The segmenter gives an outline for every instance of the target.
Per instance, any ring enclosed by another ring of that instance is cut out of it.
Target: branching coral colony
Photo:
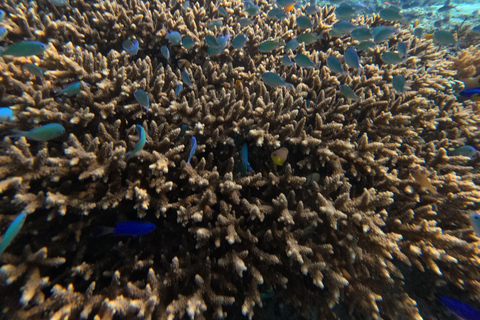
[[[447,51],[402,29],[388,41],[361,53],[362,73],[350,68],[346,75],[335,74],[326,67],[327,56],[341,56],[346,48],[357,43],[348,36],[333,38],[327,33],[337,20],[332,9],[323,8],[312,16],[313,31],[324,38],[311,44],[301,43],[297,53],[305,53],[319,68],[286,67],[281,64],[282,48],[263,54],[256,49],[261,41],[282,39],[286,42],[304,32],[294,24],[302,9],[294,8],[284,20],[268,19],[265,14],[273,5],[264,1],[257,2],[262,12],[249,18],[255,22],[243,28],[239,23],[245,16],[241,1],[222,2],[196,1],[189,6],[179,1],[71,1],[67,6],[55,6],[46,1],[7,0],[3,9],[9,14],[4,22],[10,42],[31,38],[49,44],[44,54],[22,58],[0,57],[0,105],[13,108],[16,120],[0,124],[0,135],[7,136],[12,128],[27,130],[49,122],[61,123],[67,131],[62,137],[43,143],[5,136],[0,148],[1,233],[21,210],[29,214],[21,232],[0,258],[0,303],[4,319],[201,319],[251,317],[265,318],[264,307],[273,296],[277,304],[290,305],[299,315],[321,319],[341,318],[338,306],[360,319],[422,319],[413,294],[407,293],[411,273],[420,269],[427,284],[421,293],[433,299],[437,289],[468,292],[472,299],[480,298],[479,248],[467,216],[480,196],[479,177],[469,157],[447,155],[448,151],[464,144],[480,145],[478,106],[471,102],[459,103],[453,93],[457,83]],[[95,237],[95,228],[140,218],[156,224],[156,230],[143,237]],[[208,57],[204,37],[243,33],[249,38],[243,50],[227,47],[223,53]],[[383,63],[380,56],[399,41],[407,44],[408,58],[396,66]],[[267,70],[283,76],[295,89],[266,87],[260,78]],[[193,49],[170,45],[165,34],[174,30],[195,40]],[[127,160],[125,154],[136,146],[135,124],[144,127],[147,144]],[[290,151],[285,165],[276,166],[269,153],[282,146]],[[76,81],[82,81],[78,95],[56,97],[54,92]],[[410,89],[398,95],[391,85],[392,76],[405,75]],[[128,56],[120,46],[125,39],[138,39],[140,50],[136,56]],[[133,93],[141,87],[150,97],[149,113],[136,102]],[[44,82],[25,70],[25,63],[34,63],[46,69]],[[359,103],[345,98],[339,91],[339,84],[350,86],[360,98]],[[356,20],[357,24],[373,26],[390,24],[375,16]],[[174,94],[185,69],[194,85]],[[192,135],[198,143],[193,159],[187,163]],[[170,64],[159,54],[162,44],[170,47]],[[237,168],[248,163],[253,170],[242,174]],[[248,147],[248,162],[242,160],[242,144]],[[219,6],[228,12],[227,18],[219,15]],[[222,20],[222,26],[212,27],[212,22]]]

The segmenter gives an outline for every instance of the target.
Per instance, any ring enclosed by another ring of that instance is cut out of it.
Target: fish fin
[[[107,235],[115,233],[114,232],[115,228],[111,227],[97,227],[95,231],[95,237],[97,238],[102,237]]]
[[[15,138],[19,137],[26,136],[28,132],[27,131],[23,131],[16,129],[11,129],[12,134],[5,136],[11,138]]]

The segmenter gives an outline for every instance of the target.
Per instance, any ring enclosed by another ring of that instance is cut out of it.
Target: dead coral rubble
[[[471,103],[459,104],[454,95],[456,81],[445,51],[402,30],[393,40],[407,43],[409,58],[395,68],[382,63],[379,56],[389,49],[385,43],[362,55],[363,72],[338,76],[325,67],[328,55],[340,56],[354,42],[350,37],[332,38],[326,33],[336,20],[332,9],[323,8],[313,16],[314,31],[326,39],[299,48],[299,52],[308,52],[320,68],[308,70],[280,65],[281,53],[258,53],[257,44],[268,39],[293,39],[300,33],[292,18],[276,21],[265,19],[264,13],[251,17],[256,23],[241,28],[242,2],[195,1],[189,9],[172,1],[71,1],[66,7],[56,7],[44,0],[36,2],[6,0],[7,26],[12,39],[33,38],[50,43],[44,55],[18,59],[0,58],[0,104],[12,106],[18,120],[0,124],[3,137],[13,128],[30,129],[40,123],[61,122],[68,134],[46,143],[6,137],[0,145],[1,232],[5,230],[13,214],[23,210],[30,214],[20,234],[2,256],[0,302],[6,317],[18,319],[116,319],[193,319],[236,318],[239,314],[262,317],[270,295],[306,318],[335,319],[334,306],[341,305],[356,316],[371,319],[421,318],[415,299],[407,293],[405,270],[420,269],[431,285],[425,294],[433,296],[439,286],[456,286],[477,300],[480,296],[479,249],[467,216],[480,198],[479,177],[467,157],[448,155],[447,151],[467,143],[479,147],[479,120]],[[156,223],[156,231],[141,238],[95,237],[95,228],[141,218]],[[207,34],[217,36],[229,33],[249,35],[245,49],[226,48],[225,53],[208,58],[203,40]],[[160,57],[160,46],[168,44],[165,34],[173,29],[198,41],[191,50],[171,45],[172,64]],[[273,70],[295,86],[294,90],[267,88],[261,80],[260,73]],[[177,60],[186,58],[193,85],[176,97],[174,90],[182,82]],[[84,82],[78,96],[55,98],[53,91],[80,79]],[[143,125],[148,143],[128,160],[125,155],[139,140],[133,129],[135,124]],[[277,167],[270,159],[270,152],[283,145],[290,150],[286,165]],[[134,58],[121,51],[121,41],[136,38],[142,49]],[[252,172],[242,175],[238,170],[243,142],[247,144]],[[137,104],[132,94],[140,87],[150,95],[150,113]],[[48,69],[43,82],[23,70],[26,61]],[[361,99],[351,104],[338,91],[339,84],[349,85]],[[405,75],[409,89],[398,95],[391,84],[393,76]],[[218,5],[230,12],[219,29],[206,27],[219,18]],[[191,135],[199,142],[191,163],[187,164]],[[380,17],[359,18],[359,24],[382,24]],[[272,5],[260,0],[260,9],[266,13]]]

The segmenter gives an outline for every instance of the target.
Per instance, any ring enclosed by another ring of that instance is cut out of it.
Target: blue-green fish
[[[305,12],[309,15],[313,15],[321,11],[320,10],[317,6],[316,6],[311,4],[309,5],[305,8]]]
[[[304,33],[299,35],[298,35],[296,39],[298,43],[304,43],[307,45],[311,44],[315,42],[320,39],[321,39],[321,36],[320,36],[315,33]]]
[[[351,6],[347,4],[342,3],[342,4],[336,7],[335,12],[336,18],[340,20],[350,20],[356,17],[357,14],[354,8]]]
[[[7,229],[0,244],[0,256],[16,236],[18,234],[22,227],[26,219],[27,214],[26,212],[22,212],[14,219]]]
[[[136,100],[139,104],[142,107],[146,108],[146,112],[148,113],[149,109],[149,97],[147,93],[142,89],[138,89],[134,92],[134,96]]]
[[[186,11],[189,7],[190,9],[190,2],[191,1],[187,0],[182,4],[182,6]]]
[[[420,27],[418,27],[414,29],[414,35],[419,39],[421,39],[422,38],[424,33],[424,29]]]
[[[28,131],[22,131],[14,129],[10,130],[14,133],[8,137],[24,137],[29,140],[40,141],[47,141],[56,138],[60,136],[65,132],[65,128],[61,125],[57,123],[52,123],[36,128],[32,129]]]
[[[406,81],[405,77],[401,75],[396,75],[398,76],[394,76],[392,80],[392,84],[393,88],[398,92],[396,93],[402,93],[404,90],[405,85]]]
[[[133,150],[126,153],[127,159],[128,159],[136,153],[142,150],[143,150],[144,146],[146,142],[146,134],[144,129],[143,126],[137,124],[136,127],[136,131],[139,136],[139,140]]]
[[[339,21],[332,26],[332,28],[329,33],[332,36],[337,37],[341,37],[346,35],[356,28],[358,28],[358,26],[352,23],[345,21]]]
[[[183,85],[182,84],[178,84],[175,90],[175,95],[176,97],[180,95],[180,94],[183,89]]]
[[[397,42],[397,50],[401,58],[405,58],[407,56],[407,52],[408,48],[407,49],[407,44],[403,42],[399,42],[398,44]]]
[[[253,171],[248,160],[248,148],[245,142],[242,146],[241,150],[240,159],[241,166],[240,173],[241,171],[241,176],[246,176],[247,172],[252,171]]]
[[[14,111],[7,107],[4,107],[0,108],[0,123],[8,122],[11,121],[15,120],[15,117],[13,113],[13,112]]]
[[[371,32],[368,28],[364,27],[360,27],[355,29],[350,32],[351,37],[356,40],[361,41],[367,40],[372,38],[373,36]]]
[[[285,51],[290,50],[296,50],[299,46],[299,44],[297,40],[295,39],[291,39],[293,40],[288,41],[284,48]]]
[[[313,26],[312,22],[309,17],[305,16],[298,16],[300,17],[296,18],[296,23],[299,28],[306,29],[311,29]]]
[[[400,63],[404,61],[397,53],[393,52],[383,52],[381,56],[382,61],[388,64],[396,64]]]
[[[122,46],[125,51],[127,54],[128,55],[132,55],[130,56],[136,55],[139,49],[139,44],[137,40],[135,39],[133,40],[125,40],[122,42]]]
[[[349,67],[357,69],[358,72],[362,71],[361,70],[360,62],[359,61],[359,57],[356,51],[353,47],[350,47],[346,49],[344,53],[344,58],[346,63]]]
[[[0,26],[0,41],[4,39],[6,36],[8,32],[7,31],[5,28]]]
[[[6,16],[6,12],[4,10],[0,9],[0,23],[3,22]]]
[[[191,130],[190,129],[190,127],[188,125],[184,124],[181,127],[181,129],[180,136],[184,137],[186,135],[187,131]]]
[[[372,29],[372,33],[374,36],[374,42],[377,43],[383,42],[389,40],[398,30],[397,28],[389,26],[377,26],[379,27],[375,27]]]
[[[68,85],[68,86],[63,89],[55,91],[56,96],[63,95],[70,97],[74,96],[80,93],[81,89],[81,81],[77,81]]]
[[[36,55],[44,52],[48,45],[37,41],[22,41],[11,45],[4,48],[0,51],[0,57],[4,56],[25,57],[26,56]]]
[[[178,45],[181,43],[182,39],[181,35],[180,33],[176,31],[171,31],[173,32],[167,32],[167,33],[166,37],[171,45]]]
[[[341,93],[347,97],[348,98],[355,101],[359,101],[360,99],[352,89],[348,86],[344,85],[340,85],[340,89]]]
[[[44,71],[45,73],[46,69],[40,67],[35,64],[31,63],[28,63],[24,64],[25,69],[31,73],[33,75],[41,79],[42,83],[44,80]]]
[[[168,62],[169,64],[170,62],[170,53],[168,47],[167,48],[164,44],[163,46],[161,46],[160,50],[162,55]]]
[[[245,17],[245,18],[240,19],[238,23],[239,23],[242,28],[244,28],[253,23],[253,20],[250,19]]]
[[[279,6],[283,8],[290,7],[296,4],[298,2],[295,0],[277,0],[276,3]]]
[[[274,88],[278,88],[284,86],[288,88],[294,89],[294,88],[293,84],[285,82],[280,76],[272,72],[267,72],[263,74],[262,73],[262,78],[265,83],[270,86]]]
[[[364,41],[360,43],[355,47],[357,51],[362,51],[366,50],[370,48],[374,48],[376,44],[372,41],[371,41],[367,40],[369,41]]]
[[[194,46],[195,42],[193,38],[189,36],[184,36],[182,40],[182,46],[186,48],[187,50],[192,48]]]
[[[315,68],[316,66],[316,64],[309,59],[306,55],[302,54],[297,54],[295,58],[295,61],[297,65],[303,68]]]
[[[287,17],[287,16],[283,9],[276,7],[270,10],[267,15],[267,18],[272,19],[276,19],[281,20]]]
[[[391,6],[380,11],[379,14],[381,18],[387,21],[399,21],[403,19],[403,17],[400,12],[400,9],[395,7]]]
[[[340,61],[339,60],[339,59],[334,56],[329,56],[327,59],[327,66],[331,71],[343,74],[345,74],[345,70],[344,70]]]
[[[219,8],[218,6],[218,12],[221,16],[226,17],[228,16],[228,14],[225,8],[224,8],[220,6]]]
[[[192,87],[193,85],[187,72],[185,71],[181,71],[181,78],[184,84],[188,86],[188,87]]]
[[[244,34],[239,34],[232,40],[231,45],[236,49],[240,49],[244,47],[248,39],[247,38]]]
[[[194,154],[196,150],[197,144],[196,138],[193,135],[191,138],[191,147],[187,161],[188,164],[190,164],[191,159]]]
[[[258,6],[251,1],[249,0],[245,0],[244,3],[244,9],[247,14],[252,15],[256,15],[259,11],[259,6]]]
[[[219,47],[219,45],[215,37],[211,35],[207,35],[205,38],[205,40],[206,44],[210,47]]]
[[[261,43],[258,48],[259,51],[265,53],[265,52],[269,52],[277,49],[284,45],[283,44],[283,43],[279,41],[276,41],[268,40]]]
[[[218,36],[216,39],[217,42],[219,46],[220,47],[224,49],[227,45],[228,44],[228,40],[231,36],[231,34],[227,34],[223,36]]]
[[[462,146],[456,148],[456,149],[451,152],[449,152],[449,156],[455,156],[459,155],[472,158],[477,156],[478,155],[478,151],[475,147],[467,145]]]
[[[294,65],[293,60],[292,62],[288,55],[284,54],[281,60],[282,64],[287,67],[290,67]]]
[[[220,30],[221,26],[222,28],[223,22],[220,20],[215,20],[217,21],[212,21],[212,22],[208,24],[207,28],[211,30],[217,29]]]
[[[68,4],[68,0],[48,0],[48,2],[49,2],[55,6],[61,7],[62,6],[66,6]]]
[[[433,35],[433,40],[438,43],[444,45],[455,45],[456,43],[455,37],[454,36],[451,32],[443,30],[437,30]]]

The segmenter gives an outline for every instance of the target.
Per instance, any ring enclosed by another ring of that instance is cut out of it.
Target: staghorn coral
[[[127,319],[198,319],[248,317],[266,317],[267,292],[274,291],[274,301],[290,305],[306,318],[341,318],[334,306],[343,306],[351,315],[370,319],[421,318],[421,314],[407,288],[412,268],[422,271],[431,282],[425,295],[433,296],[439,286],[455,286],[468,292],[474,298],[480,297],[477,239],[469,228],[468,213],[475,208],[480,194],[479,177],[465,156],[448,157],[446,150],[468,143],[479,147],[477,107],[468,101],[460,105],[453,94],[456,84],[448,52],[435,47],[430,41],[415,39],[405,29],[387,43],[361,54],[363,71],[336,77],[325,65],[328,55],[340,56],[345,48],[356,43],[349,38],[331,38],[327,32],[336,20],[332,8],[324,8],[313,17],[316,32],[325,38],[311,45],[301,44],[298,53],[307,53],[321,68],[308,70],[280,65],[280,52],[258,53],[257,44],[266,39],[292,39],[301,32],[295,25],[296,8],[282,21],[269,21],[262,12],[254,17],[255,24],[243,29],[238,22],[243,15],[241,2],[197,2],[187,10],[181,3],[154,1],[73,1],[67,7],[55,7],[46,1],[33,2],[7,0],[5,7],[10,16],[6,25],[14,39],[33,38],[50,42],[43,56],[13,59],[8,57],[0,58],[0,104],[12,105],[18,121],[0,124],[0,133],[6,136],[11,128],[28,129],[39,123],[62,122],[68,133],[62,139],[41,143],[5,137],[1,145],[0,200],[5,209],[0,217],[3,232],[14,213],[23,210],[30,213],[20,235],[2,257],[1,276],[7,280],[0,288],[0,304],[11,306],[3,311],[5,317],[24,319],[111,319],[118,316]],[[95,228],[138,217],[156,223],[156,231],[142,238],[95,238]],[[205,35],[238,34],[244,32],[249,39],[244,50],[226,49],[224,54],[208,57],[204,43]],[[164,34],[172,29],[196,39],[195,48],[171,47],[172,65],[160,58],[159,47],[168,44]],[[395,67],[382,63],[380,56],[399,40],[407,43],[409,55],[405,63]],[[260,73],[274,71],[296,86],[293,90],[267,88],[260,79]],[[181,81],[178,59],[190,59],[188,70],[194,85],[176,97],[173,91]],[[145,127],[148,145],[129,160],[124,154],[135,146],[134,123]],[[243,176],[236,171],[242,143],[247,143],[253,172]],[[84,82],[78,96],[54,98],[54,90],[79,79]],[[290,149],[288,163],[279,168],[269,159],[269,153],[282,145]],[[23,70],[22,64],[29,61],[48,69],[43,83]],[[121,40],[136,38],[142,49],[134,58],[121,51]],[[408,79],[410,90],[398,96],[392,88],[391,79],[400,73]],[[136,103],[132,93],[140,87],[151,95],[149,114]],[[349,85],[362,100],[351,104],[338,92],[338,84]],[[206,27],[219,16],[218,4],[230,13],[219,30]],[[190,164],[186,164],[190,137],[195,136],[199,144]],[[385,22],[375,15],[357,18],[360,24],[379,25]],[[263,12],[272,8],[266,1],[258,2]],[[305,183],[311,173],[318,173],[321,178]],[[185,135],[180,131],[183,124],[190,126]],[[421,182],[411,170],[421,170]]]

